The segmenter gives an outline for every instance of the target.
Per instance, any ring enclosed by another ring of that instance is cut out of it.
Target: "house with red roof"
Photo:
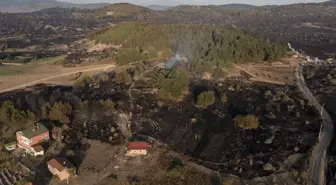
[[[42,144],[49,141],[50,137],[49,136],[49,130],[43,125],[38,123],[31,127],[24,130],[23,130],[16,132],[17,143],[18,147],[24,149],[27,153],[31,153],[35,156],[42,155],[44,155],[44,150],[41,144]]]
[[[69,161],[65,158],[57,158],[59,159],[54,158],[50,160],[47,163],[49,171],[55,176],[57,176],[61,181],[66,180],[68,181],[71,177],[75,175],[75,166]]]
[[[148,151],[150,147],[150,145],[146,142],[129,142],[127,146],[127,149],[126,156],[134,157],[137,156],[141,156],[148,155]]]

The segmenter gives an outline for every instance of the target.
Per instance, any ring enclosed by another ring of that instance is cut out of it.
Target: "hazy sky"
[[[123,2],[127,2],[140,5],[170,5],[172,6],[182,4],[224,4],[237,3],[241,3],[255,5],[265,5],[276,4],[274,5],[286,4],[316,2],[322,2],[327,0],[266,0],[215,0],[126,0],[122,1],[114,0],[59,0],[61,1],[65,1],[75,3],[88,3],[105,2],[112,3]]]

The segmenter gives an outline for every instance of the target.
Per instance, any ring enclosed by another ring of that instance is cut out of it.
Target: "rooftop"
[[[65,168],[63,165],[54,158],[52,159],[46,163],[48,164],[48,165],[55,169],[57,169],[57,171],[62,172]]]
[[[39,152],[44,151],[43,147],[40,145],[36,145],[32,147],[35,152]]]
[[[29,139],[44,133],[49,132],[49,130],[42,124],[38,124],[37,126],[33,126],[19,132],[23,133],[22,134],[22,135]]]
[[[66,168],[70,169],[74,169],[75,167],[70,161],[65,158],[54,158],[50,160],[46,163],[49,165],[53,168],[57,169],[60,172],[64,170]]]
[[[138,150],[147,149],[149,148],[149,144],[146,142],[129,142],[127,148],[129,150]]]

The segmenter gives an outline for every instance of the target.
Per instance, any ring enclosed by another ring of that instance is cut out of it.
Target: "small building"
[[[75,175],[75,167],[71,162],[64,158],[60,158],[58,159],[54,158],[50,160],[47,163],[49,171],[55,176],[57,176],[61,181],[66,180],[68,181],[71,177],[71,176]]]
[[[129,142],[127,146],[127,150],[126,155],[127,156],[133,157],[138,156],[148,155],[148,150],[150,146],[147,142]]]
[[[40,145],[35,145],[31,148],[33,149],[31,150],[34,156],[37,156],[42,155],[40,156],[44,155],[44,148]]]
[[[38,123],[31,127],[21,131],[16,132],[17,143],[18,147],[24,149],[27,153],[31,153],[35,156],[44,154],[44,150],[42,146],[40,145],[42,144],[49,141],[50,140],[49,131],[44,125]]]
[[[16,149],[17,147],[17,142],[11,142],[4,145],[4,147],[5,147],[7,151],[11,151]]]

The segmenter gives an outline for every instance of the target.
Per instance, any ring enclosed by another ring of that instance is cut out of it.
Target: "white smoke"
[[[165,68],[167,69],[171,69],[182,62],[186,62],[187,63],[188,61],[186,57],[182,57],[178,54],[176,54],[168,60],[165,64]]]
[[[297,51],[293,48],[292,48],[290,43],[288,43],[288,44],[289,49],[293,52],[295,52]]]

